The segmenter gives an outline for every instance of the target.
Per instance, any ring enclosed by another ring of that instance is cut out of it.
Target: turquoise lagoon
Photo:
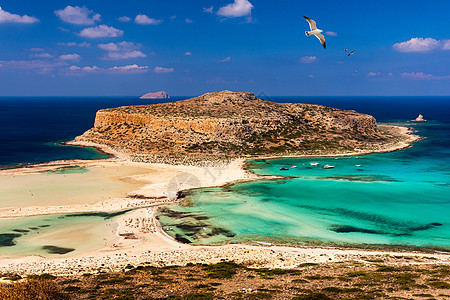
[[[216,244],[231,242],[265,242],[281,244],[318,245],[382,248],[392,246],[403,248],[416,247],[432,249],[450,250],[450,123],[431,121],[426,123],[400,123],[414,128],[426,139],[415,143],[413,147],[400,151],[355,157],[295,158],[250,161],[249,168],[259,175],[279,175],[287,178],[278,180],[261,180],[193,191],[187,197],[188,206],[173,206],[161,211],[159,218],[162,225],[170,235],[185,243]],[[325,164],[334,165],[334,169],[322,169]],[[310,162],[317,162],[318,166],[312,166]],[[280,171],[281,166],[289,169]]]
[[[21,257],[31,255],[37,255],[45,257],[64,256],[71,256],[102,248],[106,245],[111,243],[116,239],[117,217],[129,211],[118,211],[120,212],[109,213],[103,212],[89,213],[62,214],[14,218],[4,218],[0,219],[0,257]]]

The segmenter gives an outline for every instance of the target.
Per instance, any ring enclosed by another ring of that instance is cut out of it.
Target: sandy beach
[[[157,207],[177,202],[177,194],[181,191],[196,188],[225,185],[233,182],[253,180],[260,178],[244,169],[245,159],[236,159],[229,164],[206,168],[191,166],[159,164],[147,164],[131,162],[126,154],[120,153],[101,145],[86,144],[83,146],[96,147],[115,156],[106,160],[86,161],[59,161],[0,171],[0,194],[4,197],[14,195],[17,199],[17,205],[13,207],[4,204],[8,200],[0,198],[0,216],[4,221],[8,218],[81,212],[113,212],[128,209],[134,210],[117,218],[115,238],[91,251],[75,255],[67,254],[60,257],[28,256],[14,258],[6,256],[0,257],[0,272],[4,274],[17,274],[21,275],[46,273],[71,275],[121,270],[127,264],[139,265],[145,263],[153,265],[184,265],[190,262],[214,263],[225,259],[257,267],[292,268],[303,262],[326,262],[359,261],[363,263],[367,257],[384,257],[386,262],[395,256],[408,256],[414,258],[414,263],[430,263],[431,259],[433,264],[450,264],[450,255],[446,253],[434,253],[374,251],[355,249],[288,247],[282,247],[265,244],[257,245],[194,246],[178,243],[164,232],[156,219]],[[391,126],[387,128],[401,134],[405,137],[383,149],[377,149],[372,152],[393,151],[407,147],[420,138],[412,135],[408,128]],[[54,172],[73,165],[89,170],[85,174]],[[76,194],[76,198],[63,197],[55,186],[62,190],[68,190]],[[25,191],[22,186],[41,186],[42,193]],[[96,187],[82,192],[78,192],[79,187],[87,184]],[[54,202],[49,194],[58,194],[59,202]],[[36,197],[38,205],[30,205],[32,197]],[[355,152],[344,155],[361,155],[367,152]],[[399,259],[391,259],[392,264],[399,264]],[[66,184],[70,184],[73,189],[68,189]]]

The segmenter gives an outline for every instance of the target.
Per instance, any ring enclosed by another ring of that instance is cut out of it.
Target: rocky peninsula
[[[397,142],[410,142],[410,137],[389,127],[377,125],[374,117],[349,110],[343,110],[317,105],[298,103],[279,103],[267,101],[255,97],[253,93],[223,91],[204,94],[194,98],[176,102],[135,106],[129,106],[99,110],[96,115],[94,127],[75,139],[76,144],[94,143],[107,146],[121,153],[125,153],[134,161],[139,162],[176,163],[218,161],[229,161],[239,157],[325,155],[332,155],[359,152],[379,152],[398,148]]]

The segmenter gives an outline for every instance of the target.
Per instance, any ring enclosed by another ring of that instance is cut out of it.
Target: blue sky
[[[288,0],[273,1],[251,0],[93,0],[75,1],[53,0],[0,0],[0,96],[133,96],[164,89],[171,95],[196,95],[216,90],[251,91],[256,94],[312,96],[341,95],[450,95],[450,0],[436,0],[425,2],[421,0],[335,1],[310,1]],[[315,19],[319,29],[324,30],[327,43],[326,51],[314,36],[307,37],[304,32],[310,28],[302,15]],[[354,55],[348,56],[344,49],[356,50]]]

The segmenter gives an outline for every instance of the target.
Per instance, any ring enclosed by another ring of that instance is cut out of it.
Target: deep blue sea
[[[425,139],[402,151],[357,157],[321,158],[296,158],[252,161],[250,167],[258,174],[290,176],[282,180],[266,180],[235,184],[222,188],[209,188],[197,190],[188,197],[193,206],[170,206],[171,212],[160,213],[160,221],[164,228],[172,228],[168,233],[185,242],[212,244],[231,242],[258,242],[363,246],[372,245],[389,245],[434,248],[450,250],[450,126],[450,97],[269,97],[265,99],[280,102],[298,102],[319,104],[371,114],[380,122],[392,122],[412,127]],[[92,159],[104,157],[100,152],[86,148],[61,146],[57,142],[70,140],[93,126],[96,111],[103,108],[152,103],[157,101],[146,101],[135,98],[0,98],[0,166],[42,162],[60,159]],[[411,122],[419,113],[424,115],[426,122],[421,123]],[[336,165],[334,169],[326,170],[322,168],[326,164]],[[280,167],[288,167],[288,171],[279,171]],[[179,100],[190,97],[178,97],[170,100]],[[312,166],[310,162],[317,162],[318,166]]]
[[[67,97],[11,98],[0,98],[0,166],[9,166],[24,163],[36,163],[66,159],[95,159],[107,156],[93,149],[78,147],[61,146],[57,143],[71,140],[93,126],[96,110],[112,107],[156,103],[154,100],[142,100],[135,97],[122,98],[98,97],[72,98]]]
[[[81,98],[59,97],[48,97],[28,98],[12,97],[4,98],[0,97],[0,166],[13,165],[23,163],[34,163],[65,159],[94,159],[104,157],[104,155],[94,150],[77,147],[60,146],[56,143],[70,140],[79,135],[93,126],[96,111],[100,109],[120,106],[156,103],[162,102],[162,100],[142,100],[135,97],[87,97]],[[299,102],[320,104],[345,109],[352,109],[357,111],[374,115],[378,121],[401,121],[413,119],[420,113],[428,119],[437,121],[448,120],[450,109],[450,97],[271,97],[262,97],[268,100],[279,102]],[[163,102],[186,99],[191,97],[174,97]]]

